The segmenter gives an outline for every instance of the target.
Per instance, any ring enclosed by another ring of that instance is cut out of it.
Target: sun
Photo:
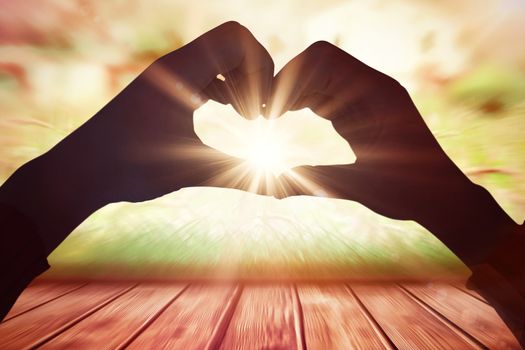
[[[283,158],[283,154],[284,150],[281,144],[275,138],[271,137],[271,133],[262,133],[262,135],[258,135],[257,138],[250,143],[246,158],[250,166],[255,170],[259,172],[270,173],[277,175],[284,171],[285,166]]]
[[[261,116],[252,122],[252,131],[249,138],[245,143],[246,151],[243,157],[251,168],[260,174],[272,174],[276,176],[285,171],[286,167],[285,161],[286,145],[283,144],[282,136],[274,126],[273,120],[267,120]]]
[[[236,188],[255,193],[264,193],[281,197],[300,188],[306,193],[322,193],[314,180],[308,177],[301,166],[308,165],[353,164],[355,156],[346,140],[336,132],[331,122],[316,115],[308,109],[287,112],[283,116],[266,118],[261,116],[255,119],[246,119],[239,115],[231,105],[223,105],[211,100],[194,112],[195,132],[205,145],[232,157],[231,167],[226,166],[223,172],[214,176],[213,181],[224,183],[223,187]],[[221,159],[209,159],[221,163],[228,161]]]

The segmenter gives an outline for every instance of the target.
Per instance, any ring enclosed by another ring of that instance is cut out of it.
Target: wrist
[[[525,257],[524,253],[525,245],[525,226],[522,224],[509,232],[498,244],[494,246],[484,263],[489,265],[512,284],[515,289],[525,298],[525,272],[524,268],[525,264]]]
[[[441,205],[432,210],[441,212],[439,215],[430,215],[430,219],[422,224],[433,233],[466,264],[470,266],[482,263],[486,260],[496,246],[505,239],[508,235],[519,227],[499,205],[486,189],[473,183],[466,176],[459,184],[452,186],[452,190],[445,191],[447,198],[441,201]]]
[[[516,286],[491,265],[485,263],[471,267],[472,274],[466,284],[467,288],[474,290],[482,296],[497,312],[502,319],[513,333],[520,344],[525,347],[525,325],[524,321],[525,309],[525,294],[521,291],[517,290]]]

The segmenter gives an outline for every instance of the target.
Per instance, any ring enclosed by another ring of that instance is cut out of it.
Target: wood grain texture
[[[48,302],[62,296],[71,291],[85,285],[85,283],[63,283],[58,282],[54,283],[40,283],[32,285],[25,289],[4,319],[4,321],[21,314],[44,303]]]
[[[427,284],[407,284],[403,285],[408,291],[435,310],[468,333],[490,349],[522,349],[513,335],[492,307],[485,303],[473,297],[467,295],[462,291],[449,285],[441,283],[429,283]]]
[[[466,349],[479,348],[502,349],[520,349],[512,334],[490,306],[450,284],[358,284],[347,286],[343,284],[307,284],[296,287],[289,284],[250,285],[243,288],[225,283],[210,283],[196,284],[183,289],[183,284],[171,283],[156,284],[110,283],[91,283],[86,285],[52,282],[30,285],[12,311],[16,316],[0,323],[0,349],[22,349],[38,346],[60,349],[120,349],[127,345],[133,349],[275,349],[301,349],[304,343],[308,349],[380,349],[392,346],[401,349]]]
[[[401,349],[478,349],[479,347],[451,329],[437,318],[416,303],[398,287],[393,285],[351,285],[352,289],[377,321],[394,344]]]
[[[297,287],[303,311],[306,345],[309,350],[340,349],[386,349],[391,348],[386,345],[362,311],[353,295],[351,295],[345,286],[340,284],[327,286],[301,286]]]
[[[300,349],[300,344],[295,327],[294,306],[291,286],[269,285],[271,286],[246,286],[244,290],[224,338],[221,348],[225,350],[240,349]]]
[[[136,287],[59,335],[43,345],[41,349],[115,349],[143,324],[160,310],[184,288],[183,284],[166,285],[144,284]]]
[[[221,316],[234,292],[234,286],[222,284],[216,285],[192,285],[176,300],[147,328],[129,345],[128,349],[205,349],[216,328],[220,326]]]
[[[67,294],[60,298],[54,300],[19,316],[6,321],[0,324],[0,349],[22,349],[38,343],[43,340],[51,337],[82,317],[93,309],[97,307],[131,287],[131,284],[116,284],[107,283],[103,284],[91,284]]]

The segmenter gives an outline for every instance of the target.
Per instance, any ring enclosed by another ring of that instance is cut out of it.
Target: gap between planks
[[[359,297],[351,287],[349,284],[344,284],[346,289],[354,298],[360,310],[376,333],[383,344],[387,349],[396,350],[398,349],[394,343],[388,336],[381,326],[374,317],[371,313],[366,307]]]
[[[136,283],[125,289],[113,296],[109,298],[105,301],[95,306],[76,318],[65,324],[54,331],[45,336],[31,344],[28,348],[33,349],[37,348],[49,341],[73,326],[96,312],[117,299],[123,295],[127,293],[139,285]]]
[[[212,350],[219,349],[221,346],[238,304],[245,287],[244,285],[237,285],[221,316],[217,326],[213,332],[209,342],[203,349]],[[294,329],[296,337],[297,350],[307,350],[306,345],[304,329],[304,321],[302,307],[296,286],[293,283],[290,287],[291,296],[293,305],[292,306],[294,321]]]
[[[303,350],[307,350],[306,343],[306,339],[304,325],[304,316],[299,294],[298,293],[297,287],[294,283],[291,287],[291,291],[293,304],[294,326],[297,343],[297,349]]]
[[[226,305],[205,349],[216,349],[220,347],[235,312],[245,286],[238,284],[234,289]],[[484,344],[458,326],[402,285],[395,285],[412,300],[425,310],[467,341],[477,347],[484,349],[489,349]],[[113,302],[139,285],[138,283],[123,290],[100,304],[93,307],[81,315],[49,334],[35,341],[29,348],[39,347],[99,310]],[[305,338],[304,317],[300,297],[296,285],[292,284],[290,288],[293,304],[294,325],[298,349],[306,350],[307,346]],[[359,308],[386,347],[392,349],[398,349],[386,334],[382,328],[354,291],[349,284],[345,284],[345,289],[354,297]],[[168,301],[162,308],[149,318],[117,348],[124,349],[130,344],[147,328],[172,304],[187,290],[191,284],[187,284]],[[87,285],[86,283],[63,293],[53,298],[12,317],[11,319],[56,299],[66,295]],[[459,287],[453,286],[473,298],[479,299]]]
[[[241,296],[244,289],[244,285],[237,285],[220,317],[218,322],[209,340],[204,349],[208,350],[208,349],[212,350],[219,349],[222,343],[232,319],[239,302]]]
[[[84,283],[80,285],[78,285],[78,286],[68,290],[42,302],[31,307],[23,311],[5,319],[0,322],[3,323],[13,319],[22,315],[26,313],[42,306],[50,302],[60,298],[79,289],[84,287],[90,283]]]
[[[204,348],[212,350],[219,348],[223,340],[237,306],[244,287],[241,285],[237,285],[234,289],[221,315],[218,323],[212,334],[208,343]],[[147,320],[131,335],[120,345],[116,348],[119,350],[125,349],[151,325],[175,302],[186,292],[192,284],[187,284],[168,302],[158,311]]]
[[[144,321],[144,323],[139,327],[126,339],[116,349],[120,350],[126,348],[130,344],[147,328],[171,305],[189,288],[190,284],[187,284],[178,292],[161,308],[154,314]]]
[[[428,304],[412,292],[406,288],[402,285],[396,284],[398,288],[417,304],[441,322],[443,323],[454,332],[467,341],[476,347],[488,350],[489,348],[480,341],[457,325],[441,313]]]

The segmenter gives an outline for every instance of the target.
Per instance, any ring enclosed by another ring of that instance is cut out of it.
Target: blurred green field
[[[304,4],[298,0],[283,2],[252,1],[242,5],[234,1],[226,1],[220,5],[208,0],[187,4],[181,1],[131,1],[126,7],[120,2],[73,2],[54,0],[43,5],[35,1],[25,3],[9,2],[0,12],[0,104],[0,183],[22,164],[47,150],[96,112],[156,57],[189,41],[197,35],[227,19],[236,19],[248,26],[268,49],[276,61],[277,69],[314,40],[324,39],[335,43],[370,65],[393,76],[407,87],[431,129],[447,153],[473,181],[487,188],[512,218],[521,223],[525,217],[525,45],[522,39],[525,32],[525,5],[518,1],[415,2],[405,1],[358,3],[333,0]],[[49,276],[75,277],[170,278],[190,277],[301,278],[418,278],[464,276],[468,272],[458,259],[427,231],[413,222],[400,222],[382,217],[354,202],[310,197],[281,200],[230,190],[210,188],[188,188],[144,204],[116,203],[100,210],[78,227],[51,256]],[[406,48],[392,53],[390,45]],[[308,137],[319,138],[314,127]]]
[[[441,243],[415,223],[399,223],[383,218],[354,202],[316,198],[289,198],[281,201],[238,191],[213,188],[190,188],[148,203],[136,204],[115,204],[97,212],[60,246],[50,260],[62,269],[57,274],[76,274],[79,268],[89,275],[106,276],[109,270],[122,277],[127,276],[157,278],[191,277],[228,278],[232,277],[349,278],[386,277],[390,275],[411,277],[428,275],[447,276],[462,272],[461,265]]]

